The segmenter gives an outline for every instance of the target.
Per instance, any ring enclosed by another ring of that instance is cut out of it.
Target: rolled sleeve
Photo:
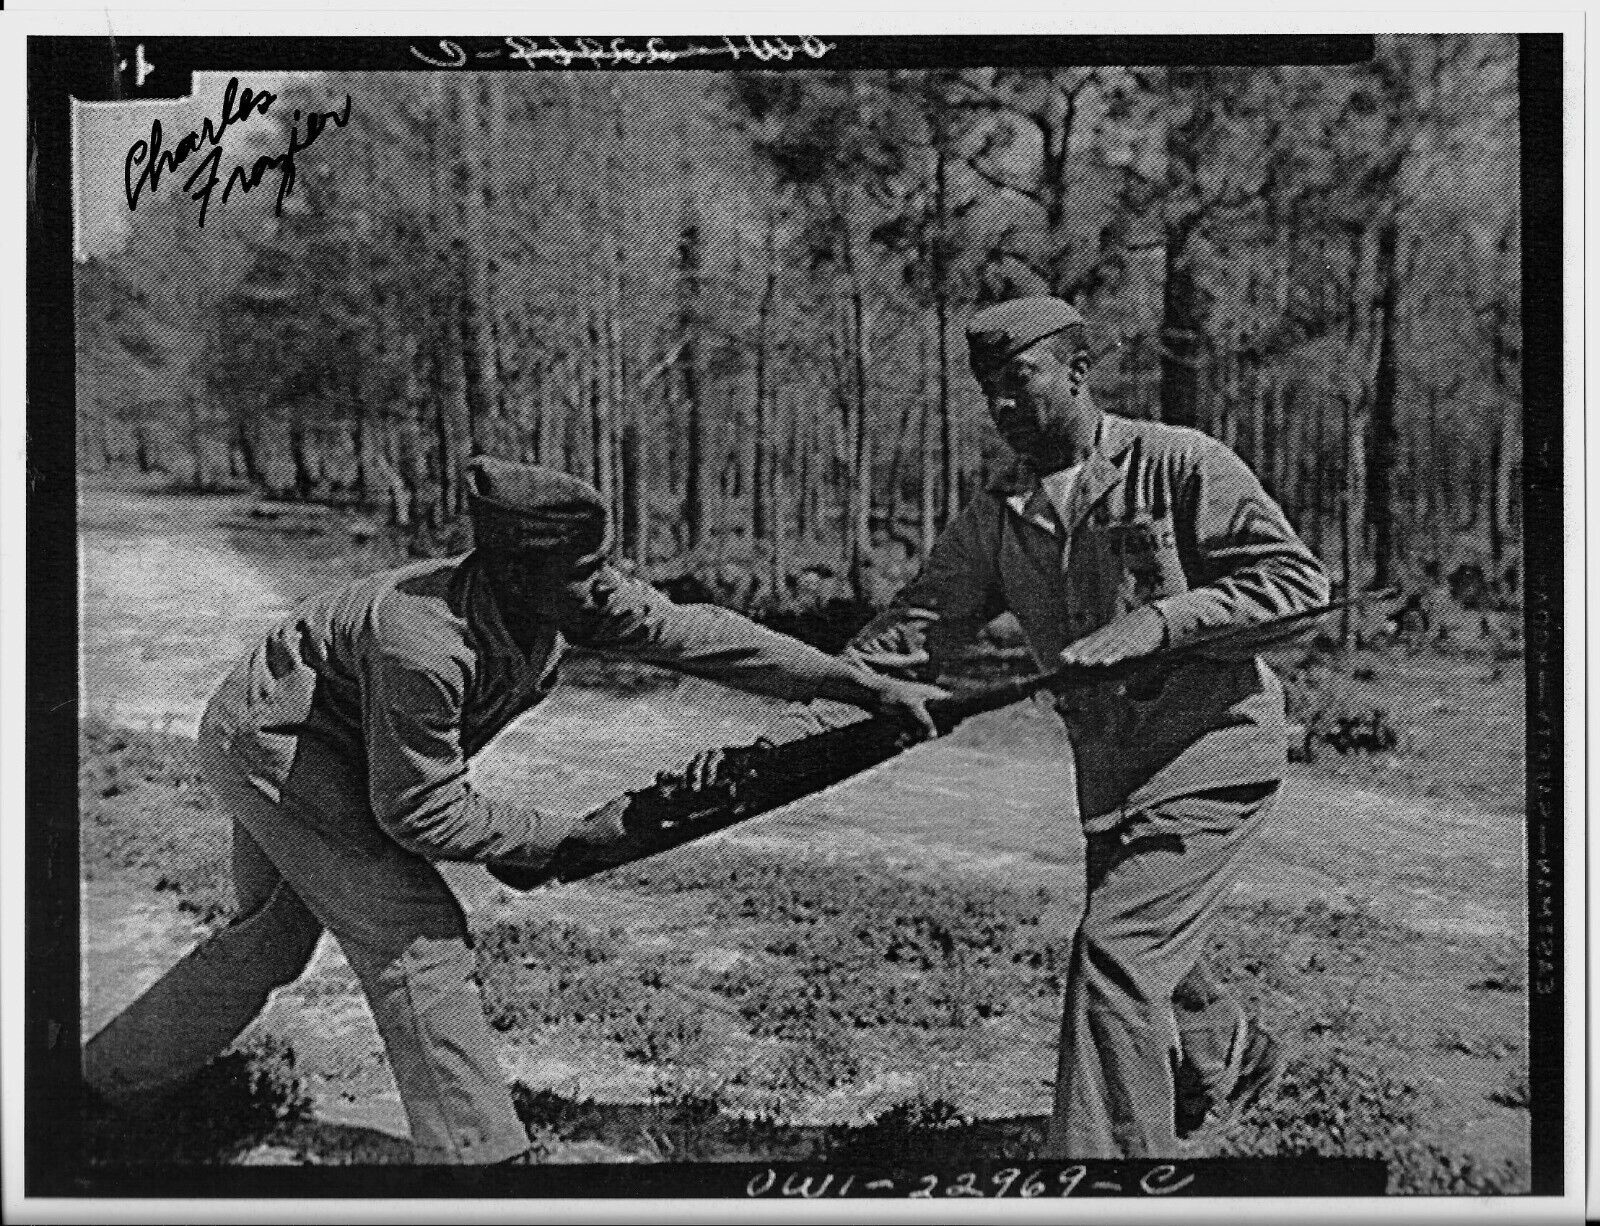
[[[1207,439],[1200,449],[1197,462],[1183,485],[1177,514],[1180,549],[1185,555],[1185,569],[1201,580],[1191,590],[1153,602],[1166,623],[1169,645],[1181,646],[1199,636],[1233,626],[1248,625],[1314,608],[1329,601],[1330,586],[1326,573],[1248,466],[1228,448]]]
[[[856,675],[847,663],[791,637],[767,629],[733,611],[710,605],[678,605],[651,586],[606,568],[563,613],[562,633],[574,645],[605,653],[622,654],[746,691],[784,700],[806,702]]]
[[[457,661],[446,661],[443,668],[381,651],[367,659],[362,697],[370,805],[381,828],[402,847],[430,859],[472,861],[501,860],[516,863],[542,863],[577,819],[576,815],[552,814],[508,798],[491,801],[473,787],[461,742],[461,721],[467,674]]]

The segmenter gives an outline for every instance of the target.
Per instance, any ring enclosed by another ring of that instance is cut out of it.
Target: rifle
[[[896,716],[878,715],[781,745],[761,740],[751,745],[727,748],[715,783],[692,791],[683,774],[661,773],[654,784],[630,794],[622,819],[625,838],[605,848],[563,841],[548,862],[535,870],[490,862],[490,872],[504,883],[523,890],[546,884],[569,883],[678,847],[813,794],[889,760],[923,739],[923,734]],[[927,707],[942,737],[975,715],[1002,709],[1044,690],[1072,689],[1151,674],[1198,658],[1240,659],[1289,644],[1306,633],[1322,618],[1393,595],[1375,593],[1250,625],[1230,627],[1136,659],[1105,666],[1065,666],[930,702]]]

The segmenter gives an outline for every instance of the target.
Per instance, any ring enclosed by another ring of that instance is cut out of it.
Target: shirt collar
[[[1074,487],[1088,462],[1084,461],[1063,470],[1039,477],[1036,494],[1030,497],[1028,505],[1030,511],[1049,509],[1054,511],[1061,523],[1066,524],[1071,516],[1071,503]]]
[[[1057,535],[1067,517],[1065,494],[1070,490],[1073,478],[1079,483],[1078,500],[1071,510],[1073,522],[1066,524],[1068,531],[1075,530],[1078,522],[1107,491],[1122,480],[1124,474],[1118,462],[1136,439],[1137,425],[1129,419],[1102,411],[1094,449],[1082,463],[1049,478],[1053,482],[1059,477],[1059,499],[1053,498],[1044,478],[1020,461],[1000,474],[990,487],[1017,515]]]

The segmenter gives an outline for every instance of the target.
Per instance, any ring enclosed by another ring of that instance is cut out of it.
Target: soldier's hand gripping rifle
[[[621,798],[622,837],[601,844],[575,837],[564,840],[547,863],[536,869],[491,863],[488,867],[499,880],[518,889],[576,881],[690,842],[818,792],[898,755],[922,739],[922,734],[897,718],[879,715],[781,745],[764,741],[724,750],[715,782],[700,788],[690,786],[686,773],[662,773],[654,784]],[[1195,658],[1240,659],[1289,644],[1305,635],[1321,618],[1385,597],[1378,593],[1200,637],[1183,645],[1115,665],[1091,667],[1070,666],[1031,675],[927,704],[942,737],[974,715],[1001,709],[1048,689],[1056,691],[1151,674]]]

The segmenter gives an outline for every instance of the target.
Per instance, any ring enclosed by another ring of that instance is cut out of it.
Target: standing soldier
[[[1313,608],[1329,599],[1326,574],[1246,465],[1229,449],[1197,431],[1102,413],[1085,385],[1091,362],[1082,315],[1059,298],[1029,296],[984,309],[968,325],[969,358],[999,433],[1021,462],[1020,471],[966,508],[946,527],[921,573],[854,640],[847,654],[888,673],[934,677],[945,659],[1002,610],[1014,613],[1038,662],[1092,666],[1132,660],[1215,631]],[[1279,789],[1287,756],[1282,686],[1262,660],[1202,658],[1152,669],[1132,684],[1108,681],[1056,700],[1073,748],[1080,816],[1087,836],[1087,894],[1070,961],[1049,1147],[1054,1155],[1076,1158],[1169,1156],[1208,1120],[1236,1113],[1270,1087],[1282,1065],[1278,1044],[1222,992],[1202,957],[1206,938]]]
[[[822,697],[905,717],[933,733],[925,702],[943,691],[882,677],[719,609],[679,606],[603,563],[607,513],[598,491],[557,471],[482,458],[470,465],[475,551],[377,574],[313,599],[276,627],[223,682],[200,723],[199,754],[207,779],[232,817],[238,914],[86,1044],[83,1069],[90,1086],[115,1104],[159,1094],[181,1083],[238,1036],[277,989],[300,977],[325,929],[335,936],[361,983],[388,1051],[420,1161],[491,1164],[522,1159],[529,1150],[484,1017],[465,916],[433,861],[480,861],[515,872],[538,869],[565,838],[600,849],[621,839],[622,797],[582,819],[541,811],[519,796],[486,796],[470,783],[468,761],[497,734],[551,693],[566,643],[639,658],[761,694],[801,701]]]

